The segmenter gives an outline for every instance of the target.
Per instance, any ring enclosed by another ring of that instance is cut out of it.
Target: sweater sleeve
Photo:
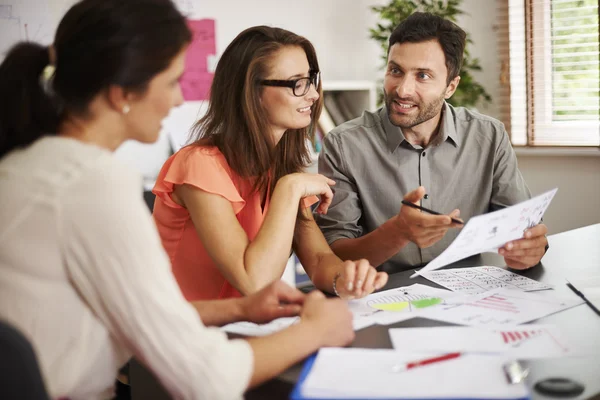
[[[67,271],[73,284],[96,317],[104,324],[115,340],[127,348],[141,361],[150,368],[175,399],[224,399],[241,398],[249,382],[253,368],[253,355],[250,345],[244,340],[229,340],[221,330],[204,326],[195,310],[184,298],[172,274],[167,255],[164,251],[150,215],[141,195],[141,181],[137,175],[114,162],[111,156],[103,163],[99,163],[67,190],[61,233]]]

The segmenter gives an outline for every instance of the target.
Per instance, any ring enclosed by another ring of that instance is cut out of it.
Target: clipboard
[[[331,397],[324,398],[320,397],[305,397],[302,393],[302,387],[310,372],[316,360],[318,352],[309,356],[305,361],[297,381],[290,395],[290,400],[338,400]],[[495,398],[492,400],[531,400],[531,393],[528,389],[527,396],[522,397],[500,398]],[[415,398],[409,398],[397,397],[391,398],[377,397],[376,400],[415,400]],[[489,399],[473,397],[466,398],[456,397],[449,398],[447,399],[458,400],[489,400]],[[515,378],[509,372],[509,371],[505,369],[506,376],[508,381],[510,382]],[[352,400],[373,400],[373,397],[366,397],[364,398],[352,398]],[[423,396],[422,398],[418,398],[418,400],[433,400],[437,398]],[[339,397],[339,400],[344,400],[344,397]]]

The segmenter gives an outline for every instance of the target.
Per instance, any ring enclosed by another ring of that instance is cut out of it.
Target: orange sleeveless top
[[[271,192],[267,193],[263,211],[261,204],[260,194],[252,190],[252,180],[239,177],[229,166],[223,154],[215,146],[188,146],[183,148],[167,160],[159,173],[153,192],[156,196],[153,214],[163,245],[170,258],[174,275],[187,301],[240,297],[241,295],[223,276],[208,254],[198,236],[188,211],[173,201],[171,195],[175,185],[188,184],[204,191],[222,196],[230,202],[240,224],[251,241],[255,238],[263,222],[269,207]],[[318,201],[316,195],[302,200],[307,208]]]

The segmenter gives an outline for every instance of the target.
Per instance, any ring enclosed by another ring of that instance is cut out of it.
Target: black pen
[[[407,201],[406,200],[402,200],[402,204],[422,211],[435,215],[446,215],[426,208]],[[452,222],[459,224],[464,225],[464,222],[454,218],[451,218]]]
[[[600,316],[600,310],[593,305],[585,296],[583,293],[578,290],[569,282],[565,284],[577,295],[585,301],[594,312]]]

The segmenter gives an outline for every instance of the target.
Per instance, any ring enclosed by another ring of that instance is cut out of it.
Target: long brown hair
[[[311,112],[312,118],[310,125],[301,129],[289,129],[275,146],[270,135],[267,114],[260,100],[263,88],[260,83],[269,73],[269,62],[278,51],[287,46],[299,46],[304,50],[311,70],[318,71],[319,67],[314,46],[305,38],[283,29],[265,26],[257,26],[246,29],[237,36],[225,50],[217,65],[210,92],[210,100],[207,112],[194,126],[191,135],[193,145],[214,145],[223,153],[229,165],[240,177],[255,178],[254,190],[263,191],[268,184],[269,171],[272,173],[271,187],[284,175],[300,171],[310,163],[310,155],[307,145],[307,139],[312,140],[314,132],[322,107],[322,91],[321,84],[316,88],[320,97],[312,106]]]

